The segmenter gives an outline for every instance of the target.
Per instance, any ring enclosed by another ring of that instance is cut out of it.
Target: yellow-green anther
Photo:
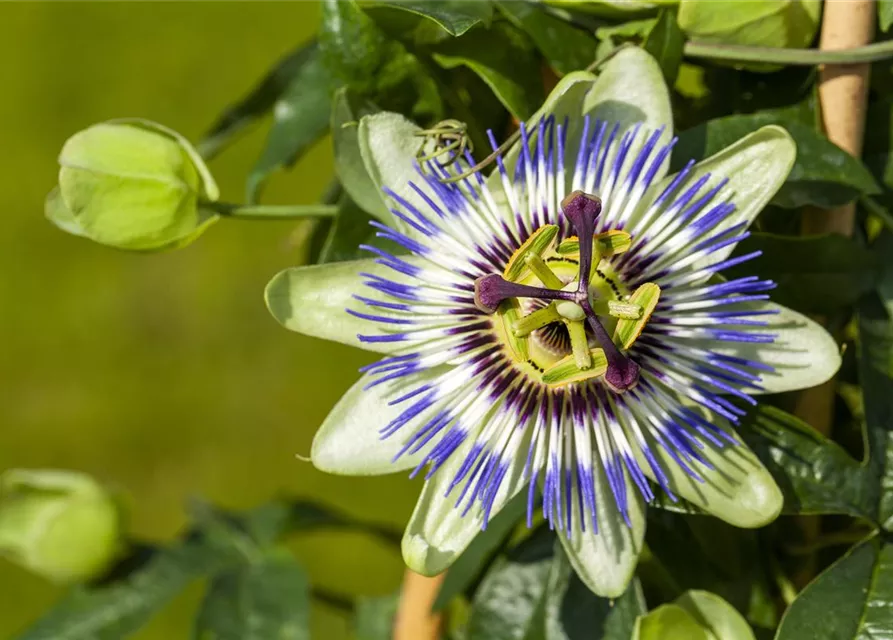
[[[514,321],[513,326],[513,335],[517,337],[523,337],[540,328],[554,322],[561,321],[562,317],[557,311],[555,303],[553,303],[544,308],[539,309],[528,315],[521,317]]]
[[[505,268],[502,276],[509,281],[518,281],[527,271],[529,267],[526,257],[530,254],[542,256],[552,243],[559,230],[558,225],[544,225],[535,231],[519,248],[512,256]]]
[[[631,237],[628,233],[618,230],[611,230],[594,236],[594,252],[598,253],[601,257],[607,257],[626,252],[631,246]],[[579,239],[575,236],[571,236],[560,243],[556,249],[557,253],[561,255],[571,255],[579,253]]]
[[[543,373],[542,382],[553,387],[560,387],[565,385],[600,377],[607,371],[607,359],[602,349],[590,349],[589,353],[592,363],[589,369],[582,370],[577,365],[575,355],[570,355],[557,362]]]
[[[646,325],[658,302],[660,295],[660,287],[653,283],[646,283],[638,288],[630,297],[628,302],[639,306],[642,310],[641,317],[635,320],[629,319],[620,319],[616,326],[614,334],[614,341],[620,344],[624,349],[628,349],[637,339]]]
[[[515,333],[514,329],[516,325],[521,319],[521,312],[519,303],[513,299],[502,301],[499,306],[496,313],[496,321],[502,323],[502,330],[506,338],[506,341],[513,355],[517,360],[526,361],[529,356],[527,336],[522,335],[520,336]]]
[[[629,320],[637,320],[641,318],[643,314],[643,310],[640,305],[630,302],[623,302],[612,300],[607,302],[607,308],[608,312],[612,317]]]
[[[602,257],[607,257],[623,253],[630,249],[632,241],[630,234],[626,232],[618,230],[611,230],[594,236]]]
[[[584,321],[567,321],[565,323],[571,342],[572,353],[576,366],[582,370],[588,370],[592,365],[592,361]]]
[[[547,288],[556,289],[561,289],[564,285],[539,255],[532,253],[528,253],[525,257],[525,261],[527,265],[533,273]]]
[[[556,252],[561,255],[571,255],[579,253],[579,239],[575,236],[571,236],[560,243],[556,248]]]

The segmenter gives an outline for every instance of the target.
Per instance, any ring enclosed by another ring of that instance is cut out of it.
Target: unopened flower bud
[[[178,133],[161,125],[144,120],[128,119],[97,124],[77,133],[66,141],[59,156],[59,184],[47,197],[44,210],[48,218],[61,229],[113,247],[132,250],[156,250],[181,246],[194,240],[218,216],[202,204],[218,200],[219,191],[208,169],[194,147]]]
[[[111,494],[88,475],[72,471],[12,469],[0,476],[0,552],[27,569],[52,581],[60,583],[81,582],[101,576],[118,554],[121,547],[121,524],[118,510]]]

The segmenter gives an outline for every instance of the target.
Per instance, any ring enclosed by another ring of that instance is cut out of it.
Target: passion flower
[[[525,491],[530,523],[541,499],[543,514],[555,529],[580,577],[597,593],[610,597],[622,593],[634,570],[645,529],[644,507],[660,490],[743,528],[765,525],[778,515],[783,499],[771,476],[733,430],[754,394],[816,385],[831,376],[840,363],[835,341],[813,321],[767,301],[773,283],[755,276],[724,280],[721,271],[756,258],[758,254],[730,256],[749,225],[785,179],[795,157],[795,145],[784,129],[766,126],[713,157],[665,178],[673,145],[666,92],[653,59],[633,49],[615,57],[597,81],[586,73],[565,76],[547,103],[488,177],[474,170],[471,157],[430,157],[416,165],[405,137],[417,131],[391,114],[364,119],[366,167],[390,204],[394,225],[373,222],[379,236],[401,247],[401,252],[366,246],[376,257],[364,261],[284,270],[269,284],[267,296],[271,312],[289,328],[386,353],[340,401],[315,437],[311,456],[316,467],[336,473],[371,474],[410,469],[427,480],[403,541],[404,560],[424,575],[442,572],[509,499]]]

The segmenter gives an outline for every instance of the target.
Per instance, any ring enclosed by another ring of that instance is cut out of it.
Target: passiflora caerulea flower
[[[620,595],[631,577],[644,535],[644,509],[658,488],[740,527],[757,527],[776,518],[783,496],[766,470],[733,429],[753,395],[811,386],[825,381],[839,366],[838,348],[828,334],[811,320],[767,301],[773,283],[754,277],[722,279],[722,270],[758,257],[754,254],[729,257],[749,225],[787,177],[796,149],[785,130],[767,126],[716,155],[665,177],[673,145],[669,100],[658,66],[645,52],[633,48],[612,59],[598,78],[584,72],[565,76],[488,178],[478,173],[447,183],[473,163],[468,156],[444,168],[437,160],[417,165],[418,129],[394,113],[364,117],[358,132],[359,149],[372,182],[382,190],[392,217],[375,226],[403,252],[368,247],[376,255],[370,260],[284,270],[266,291],[271,312],[290,329],[386,353],[337,404],[315,437],[311,456],[316,467],[336,473],[377,474],[409,469],[427,479],[403,542],[406,564],[425,575],[443,571],[509,499],[526,494],[530,521],[539,501],[579,575],[597,594]]]

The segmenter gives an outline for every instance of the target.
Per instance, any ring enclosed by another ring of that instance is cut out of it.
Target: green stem
[[[242,205],[219,202],[201,202],[202,206],[210,209],[222,216],[236,218],[266,220],[279,219],[332,218],[338,213],[338,206],[323,204],[301,205]]]
[[[811,66],[823,64],[843,64],[864,63],[884,60],[893,57],[893,41],[884,41],[850,49],[834,50],[757,47],[686,42],[684,46],[684,55],[688,57],[743,62],[756,62],[770,64]]]

